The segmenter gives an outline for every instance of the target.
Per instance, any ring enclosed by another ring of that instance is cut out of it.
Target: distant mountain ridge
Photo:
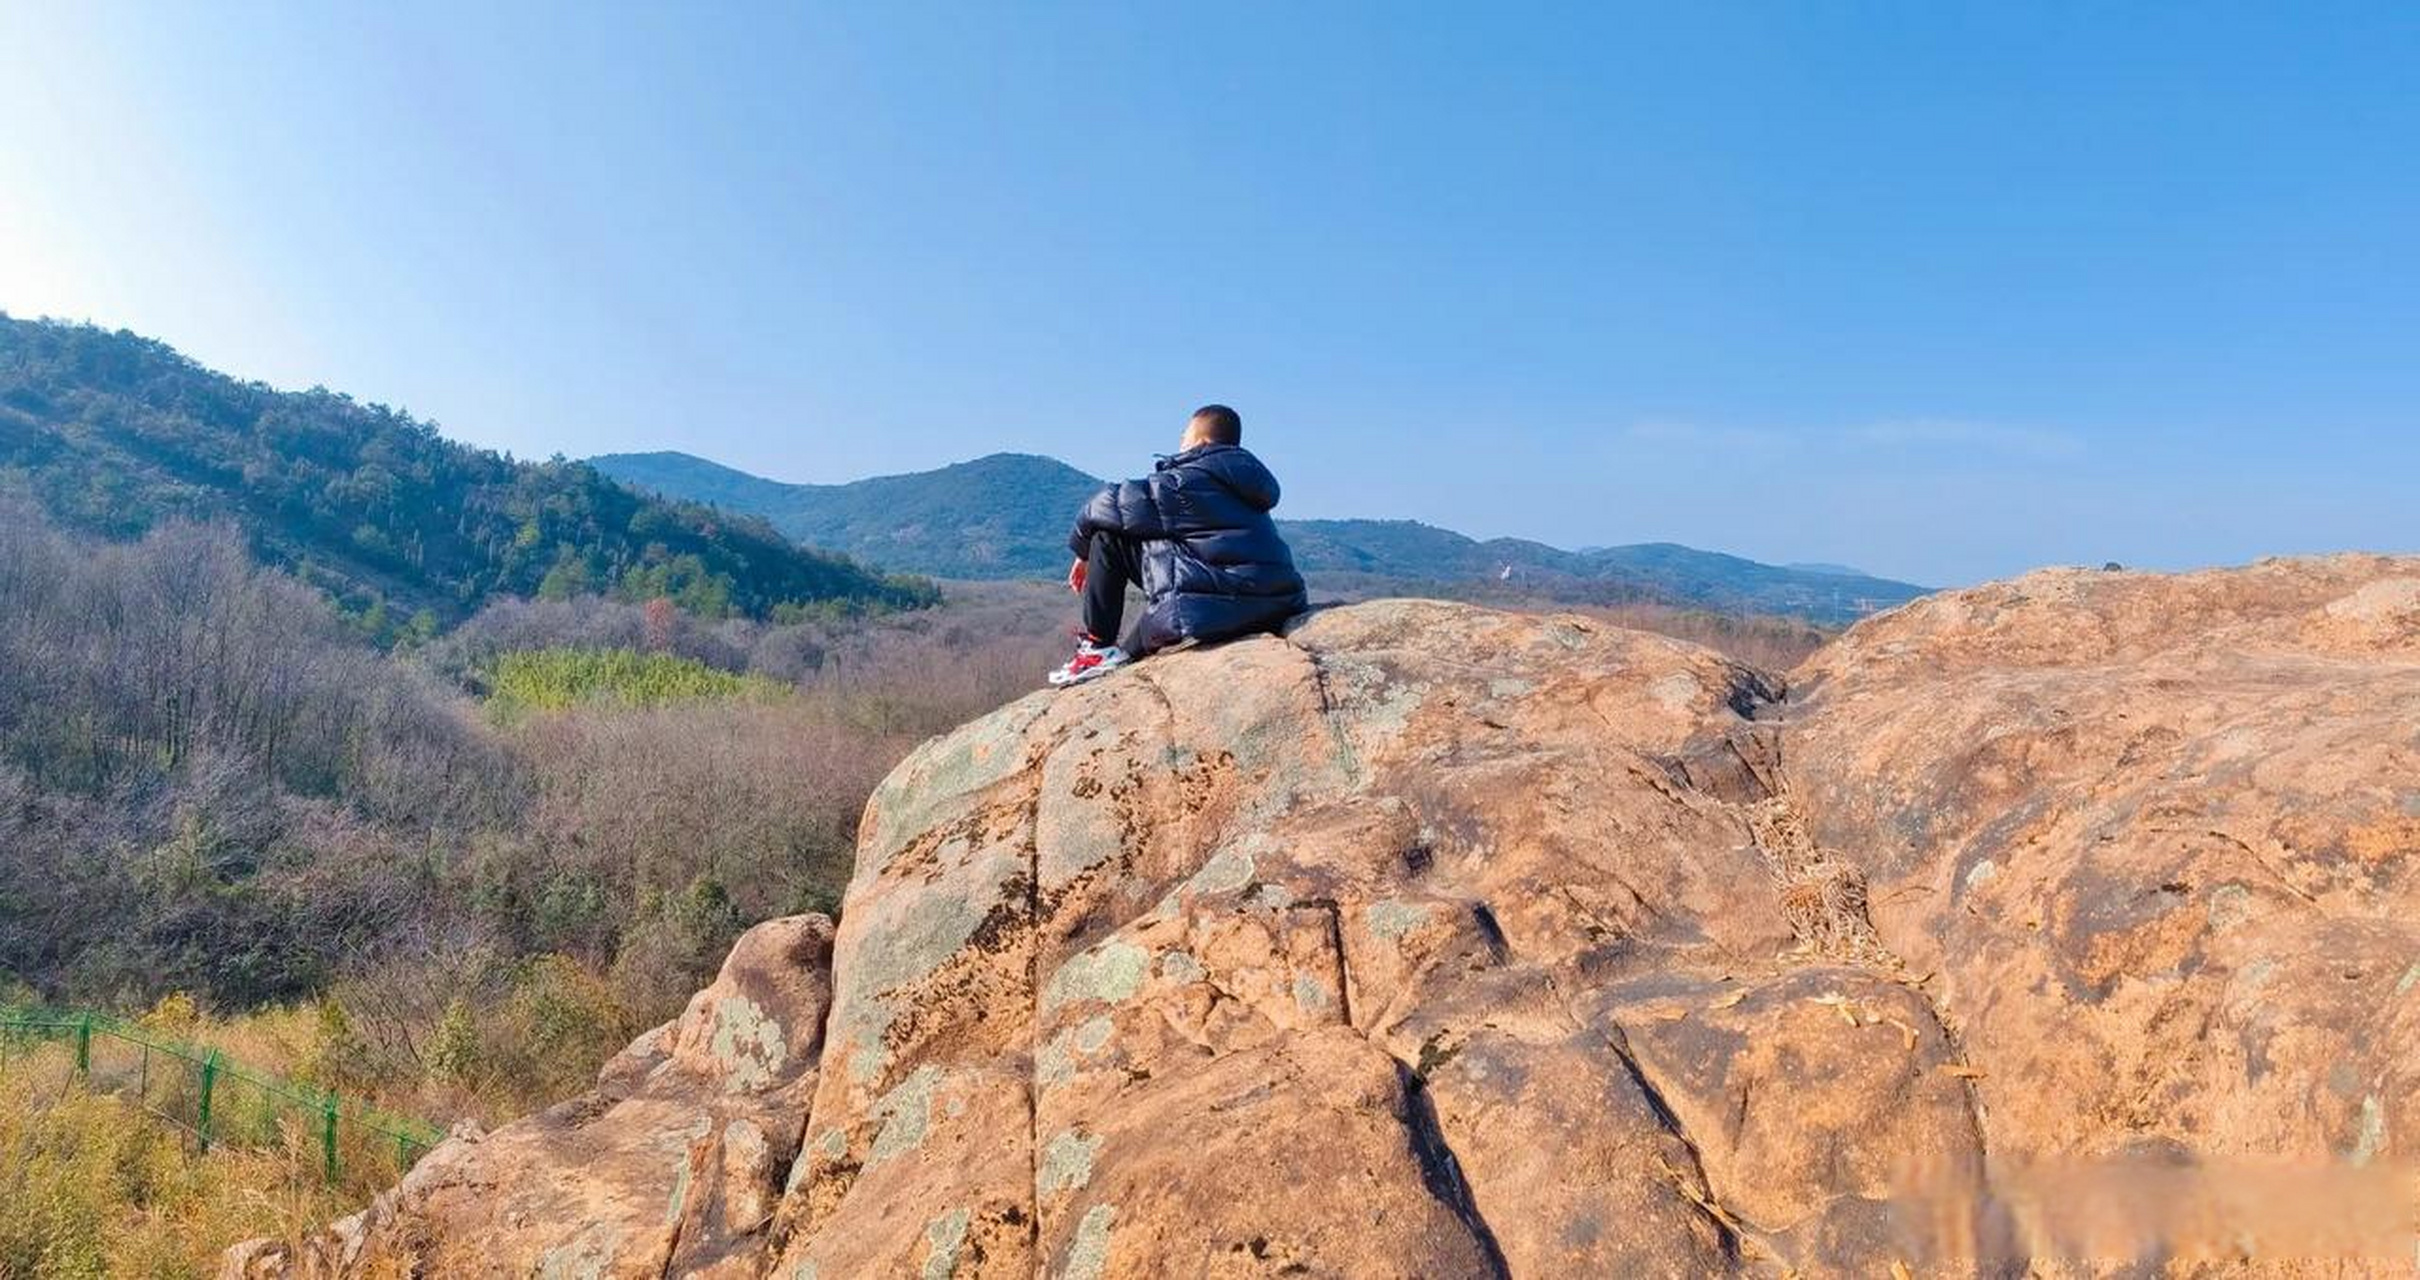
[[[1077,506],[1103,482],[1061,461],[1034,455],[999,453],[923,472],[875,477],[842,484],[795,484],[775,481],[688,454],[670,451],[605,455],[588,460],[598,471],[641,489],[762,517],[790,538],[893,570],[959,578],[1012,578],[1053,575],[1067,568],[1064,541]]]
[[[605,455],[588,460],[597,470],[644,490],[762,516],[793,539],[895,570],[955,578],[1054,577],[1066,568],[1065,538],[1077,507],[1104,482],[1056,459],[1026,454],[996,454],[929,471],[834,484],[785,484],[678,451]],[[1477,540],[1457,532],[1407,519],[1280,520],[1300,566],[1315,579],[1378,578],[1411,589],[1488,587],[1580,602],[1642,601],[1736,612],[1784,614],[1833,625],[1925,595],[1928,589],[1834,565],[1779,566],[1665,542],[1570,551],[1521,539]]]
[[[0,499],[30,500],[54,521],[82,531],[126,539],[172,518],[231,522],[261,559],[321,587],[382,631],[423,610],[429,626],[458,620],[494,597],[599,592],[635,599],[666,597],[699,614],[763,616],[787,607],[820,604],[906,606],[937,599],[931,584],[885,579],[848,560],[794,544],[738,502],[712,506],[640,493],[576,461],[525,462],[450,440],[408,414],[321,389],[288,393],[212,372],[156,340],[90,326],[0,316]]]

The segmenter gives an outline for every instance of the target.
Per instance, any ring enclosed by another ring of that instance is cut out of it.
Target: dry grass
[[[0,1278],[196,1277],[215,1274],[222,1249],[235,1241],[262,1236],[290,1239],[357,1206],[366,1196],[323,1184],[318,1149],[299,1133],[279,1150],[220,1149],[203,1156],[182,1132],[144,1116],[125,1100],[76,1085],[63,1051],[47,1050],[13,1058],[0,1071]]]
[[[1818,846],[1785,796],[1774,796],[1749,807],[1746,814],[1753,837],[1778,888],[1784,916],[1803,950],[1822,959],[1895,968],[1899,962],[1877,936],[1867,912],[1867,884],[1861,869]]]

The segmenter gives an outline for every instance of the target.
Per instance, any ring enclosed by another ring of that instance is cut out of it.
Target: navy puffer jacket
[[[1146,653],[1189,638],[1208,642],[1272,628],[1307,607],[1304,583],[1269,513],[1279,502],[1279,482],[1252,453],[1236,445],[1206,444],[1159,460],[1151,477],[1108,484],[1082,510],[1070,539],[1070,549],[1081,559],[1094,531],[1111,531],[1142,541],[1141,574],[1147,610],[1132,632],[1137,649]]]

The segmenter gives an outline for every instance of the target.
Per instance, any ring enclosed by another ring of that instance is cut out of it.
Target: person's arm
[[[1105,485],[1085,506],[1080,513],[1069,542],[1071,551],[1080,559],[1087,554],[1090,537],[1095,532],[1106,531],[1141,540],[1164,539],[1171,535],[1152,480],[1129,480]]]

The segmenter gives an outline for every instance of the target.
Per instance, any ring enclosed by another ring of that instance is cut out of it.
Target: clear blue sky
[[[1300,515],[1395,515],[1572,545],[1670,539],[1778,560],[1831,559],[1930,582],[1961,582],[2057,561],[2182,566],[2345,546],[2420,549],[2420,7],[2405,5],[1796,4],[1147,6],[322,5],[0,4],[0,309],[136,328],[230,372],[408,406],[460,438],[531,455],[679,447],[788,480],[842,480],[1008,449],[1052,453],[1099,473],[1137,470],[1200,400],[1236,403]]]

